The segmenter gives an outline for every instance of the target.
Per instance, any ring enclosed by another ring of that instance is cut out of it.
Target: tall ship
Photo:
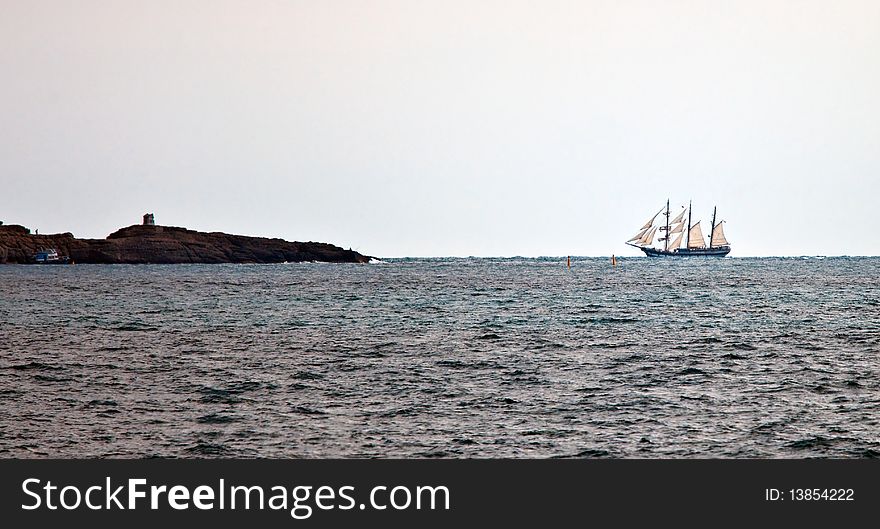
[[[709,240],[707,245],[701,228],[700,221],[692,222],[692,207],[690,201],[687,208],[683,207],[673,218],[668,199],[666,205],[641,227],[639,232],[625,243],[641,250],[649,257],[686,257],[691,256],[724,257],[731,251],[731,247],[724,234],[723,228],[724,220],[716,222],[717,207],[713,208]],[[654,224],[660,216],[660,224]],[[657,246],[653,246],[656,235]]]

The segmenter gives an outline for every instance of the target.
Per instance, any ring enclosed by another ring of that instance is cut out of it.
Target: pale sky
[[[707,222],[716,204],[735,255],[880,255],[880,1],[532,1],[444,0],[436,1],[0,0],[0,219],[47,233],[70,231],[79,237],[102,237],[152,211],[158,223],[200,230],[329,242],[376,256],[639,255],[623,243],[663,204],[694,202],[694,218]]]

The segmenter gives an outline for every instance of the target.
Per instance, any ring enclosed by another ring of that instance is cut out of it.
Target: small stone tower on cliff
[[[147,225],[151,226],[155,225],[154,214],[152,213],[147,213],[143,215],[143,225]]]

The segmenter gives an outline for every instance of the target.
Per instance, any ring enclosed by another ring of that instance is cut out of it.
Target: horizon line
[[[590,259],[601,258],[609,258],[613,256],[618,259],[636,258],[641,259],[656,259],[643,255],[629,255],[608,254],[604,255],[481,255],[432,255],[410,256],[388,256],[382,257],[372,256],[377,259],[547,259],[586,258]],[[726,256],[721,258],[739,259],[744,258],[792,258],[815,257],[830,258],[863,257],[872,258],[880,256],[877,254],[791,254],[789,255],[746,255]],[[697,259],[704,256],[692,256]]]

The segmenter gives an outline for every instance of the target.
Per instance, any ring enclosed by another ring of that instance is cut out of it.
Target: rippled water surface
[[[631,257],[612,269],[607,259],[574,259],[570,270],[558,259],[487,259],[403,260],[371,265],[151,265],[1,266],[0,282],[0,457],[723,457],[877,457],[880,448],[880,258],[652,260]]]

